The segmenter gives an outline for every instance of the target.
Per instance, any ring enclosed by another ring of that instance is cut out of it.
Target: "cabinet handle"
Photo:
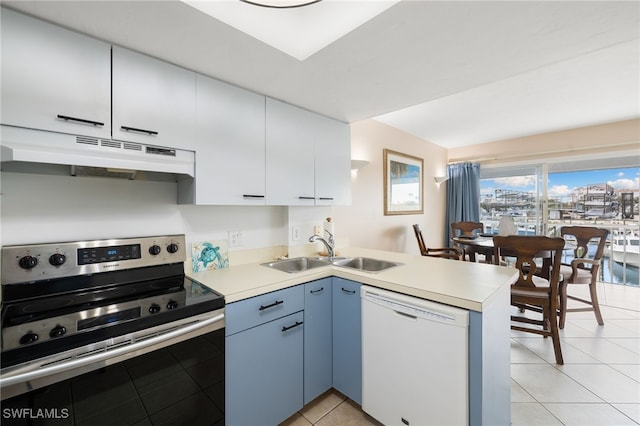
[[[263,195],[244,194],[243,194],[243,198],[259,198],[261,199],[266,197]]]
[[[154,135],[158,135],[157,131],[142,129],[125,126],[121,126],[121,130],[129,132],[134,132],[143,133],[154,136]]]
[[[331,201],[335,199],[332,197],[319,197],[319,200],[329,200]]]
[[[292,325],[287,327],[283,326],[282,328],[282,332],[285,332],[289,330],[299,326],[303,324],[303,321],[300,322],[296,321],[295,324]]]
[[[260,312],[261,311],[284,303],[284,301],[280,301],[276,300],[275,302],[269,305],[263,306],[262,304],[259,308]]]
[[[319,288],[321,289],[314,290],[310,290],[310,293],[313,294],[318,294],[322,292],[323,292],[324,288],[324,287]]]
[[[344,293],[353,295],[357,292],[355,290],[351,290],[345,289],[343,286],[342,290]]]
[[[297,197],[302,200],[315,200],[315,197],[301,196]]]
[[[105,123],[96,121],[84,119],[58,114],[57,118],[67,121],[72,121],[80,123],[89,124],[96,126],[104,126],[104,124]]]

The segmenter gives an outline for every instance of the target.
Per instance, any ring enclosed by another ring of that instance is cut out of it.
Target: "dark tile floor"
[[[58,426],[141,425],[224,425],[224,333],[223,329],[92,372],[22,395],[1,402],[2,425],[54,425]],[[17,409],[30,408],[28,415],[19,417]]]

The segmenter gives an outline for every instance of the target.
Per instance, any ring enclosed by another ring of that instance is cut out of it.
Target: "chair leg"
[[[560,342],[559,331],[558,325],[557,321],[550,321],[551,328],[551,332],[553,343],[556,361],[557,365],[564,365],[563,359]]]
[[[604,322],[601,313],[598,300],[596,284],[592,282],[589,285],[590,292],[591,296],[591,300],[596,319],[599,325],[604,325]]]
[[[565,325],[567,305],[567,289],[568,285],[566,281],[562,281],[559,286],[559,303],[560,307],[559,318],[559,328],[564,330]]]

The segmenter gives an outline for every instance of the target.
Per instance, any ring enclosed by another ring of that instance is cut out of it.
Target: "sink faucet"
[[[327,250],[328,256],[330,261],[334,256],[334,249],[335,243],[334,239],[333,234],[326,230],[324,231],[329,234],[329,238],[328,241],[321,237],[317,235],[313,235],[309,238],[309,242],[312,242],[319,241],[323,243]]]

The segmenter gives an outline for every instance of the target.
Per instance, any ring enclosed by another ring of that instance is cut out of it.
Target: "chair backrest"
[[[515,267],[519,272],[519,278],[512,286],[525,287],[533,291],[551,292],[551,297],[557,297],[562,252],[565,242],[562,238],[552,238],[544,236],[494,236],[494,263],[498,265],[502,257],[516,257]],[[549,280],[549,287],[535,286],[534,281],[534,276],[542,276]],[[543,269],[549,267],[548,271],[538,269],[535,258],[543,258]]]
[[[461,235],[468,235],[473,234],[476,230],[480,233],[484,233],[484,224],[480,222],[460,221],[462,222],[455,222],[451,224],[451,228],[452,232],[451,236],[454,237]]]
[[[459,250],[455,248],[448,247],[436,248],[427,248],[424,242],[423,236],[421,230],[421,226],[417,224],[414,224],[413,227],[420,251],[422,256],[432,257],[436,257],[455,260],[460,260],[462,256]]]
[[[570,237],[571,240],[575,239],[576,246],[574,250],[574,259],[583,258],[592,259],[599,262],[603,255],[606,242],[609,232],[607,229],[584,226],[563,226],[561,229],[561,234],[563,238]],[[594,253],[589,253],[588,246],[589,242],[596,240],[597,244],[597,247]],[[582,266],[587,269],[591,269],[596,272],[599,265],[597,264],[593,265],[589,268],[586,263]]]
[[[421,230],[421,226],[418,224],[414,224],[413,227],[414,231],[418,244],[421,255],[425,256],[427,255],[427,251]]]

